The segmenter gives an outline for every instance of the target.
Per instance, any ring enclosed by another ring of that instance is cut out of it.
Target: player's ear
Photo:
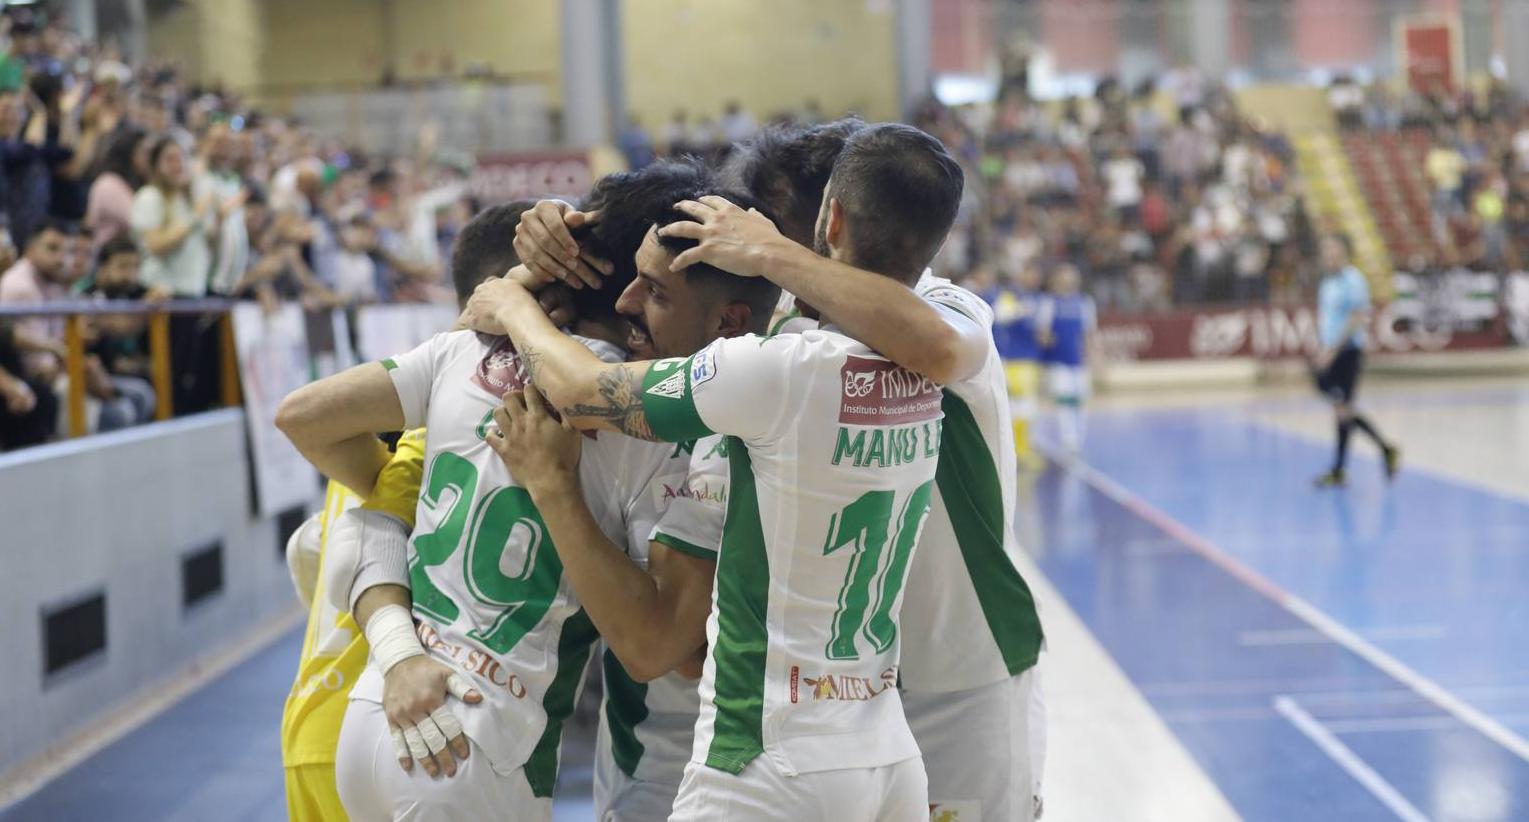
[[[717,335],[726,338],[739,336],[751,332],[753,311],[746,303],[739,301],[725,303],[721,310]]]
[[[824,237],[829,244],[834,246],[841,245],[845,224],[844,208],[838,199],[830,197],[828,204],[828,216],[826,224]]]

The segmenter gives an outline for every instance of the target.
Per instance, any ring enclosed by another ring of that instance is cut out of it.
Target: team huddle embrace
[[[603,820],[1031,820],[1039,814],[1044,728],[1035,673],[1043,636],[1032,597],[1016,566],[1014,442],[1003,365],[991,339],[992,311],[979,297],[926,271],[956,217],[963,172],[937,140],[910,126],[849,121],[769,131],[731,150],[721,168],[674,160],[602,178],[579,206],[551,200],[500,205],[481,212],[456,239],[451,266],[463,312],[461,327],[380,363],[367,363],[294,392],[280,407],[277,425],[332,482],[324,510],[295,534],[288,556],[311,609],[303,660],[282,724],[289,808],[294,819],[550,820],[563,729],[596,652],[606,685],[595,758],[595,812]]]

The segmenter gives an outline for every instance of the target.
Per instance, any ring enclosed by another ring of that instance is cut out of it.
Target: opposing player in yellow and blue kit
[[[295,822],[332,822],[347,819],[336,790],[334,766],[336,747],[350,689],[367,662],[368,644],[350,615],[339,611],[321,589],[323,564],[331,536],[330,527],[343,511],[363,503],[360,498],[339,482],[329,482],[323,509],[297,529],[288,545],[288,560],[299,595],[310,610],[296,678],[284,706],[281,735],[289,818]],[[412,526],[423,467],[424,431],[418,430],[403,435],[363,507],[392,514]]]
[[[1038,410],[1042,364],[1042,351],[1037,332],[1037,320],[1043,298],[1040,288],[1039,273],[1034,267],[1027,266],[1011,279],[1001,283],[982,295],[994,309],[993,333],[995,344],[1004,365],[1010,399],[1014,403],[1013,428],[1016,454],[1022,466],[1038,469],[1042,462],[1030,446],[1029,430]]]

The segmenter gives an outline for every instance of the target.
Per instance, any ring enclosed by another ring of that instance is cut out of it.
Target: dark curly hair
[[[635,171],[612,174],[600,179],[584,202],[583,209],[601,211],[600,221],[575,233],[575,237],[594,254],[611,262],[615,269],[601,288],[574,291],[575,306],[582,316],[599,316],[613,314],[616,299],[637,275],[635,256],[650,228],[689,218],[673,206],[681,200],[695,200],[708,195],[721,196],[744,208],[764,209],[747,191],[723,186],[715,173],[694,157],[660,161]],[[686,270],[687,282],[714,289],[727,299],[746,302],[766,324],[780,290],[763,278],[740,278],[706,265],[694,265]],[[664,239],[663,245],[675,253],[695,245],[695,241]]]
[[[734,147],[721,173],[725,183],[749,190],[777,215],[782,233],[798,243],[810,246],[824,191],[832,173],[834,164],[848,139],[867,126],[863,120],[853,116],[811,127],[781,126],[766,128],[749,141]]]

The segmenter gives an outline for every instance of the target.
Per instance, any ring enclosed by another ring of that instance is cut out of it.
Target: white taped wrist
[[[395,666],[406,659],[425,655],[425,651],[418,638],[410,612],[400,605],[390,604],[378,609],[371,617],[363,630],[370,647],[372,656],[384,676]]]

